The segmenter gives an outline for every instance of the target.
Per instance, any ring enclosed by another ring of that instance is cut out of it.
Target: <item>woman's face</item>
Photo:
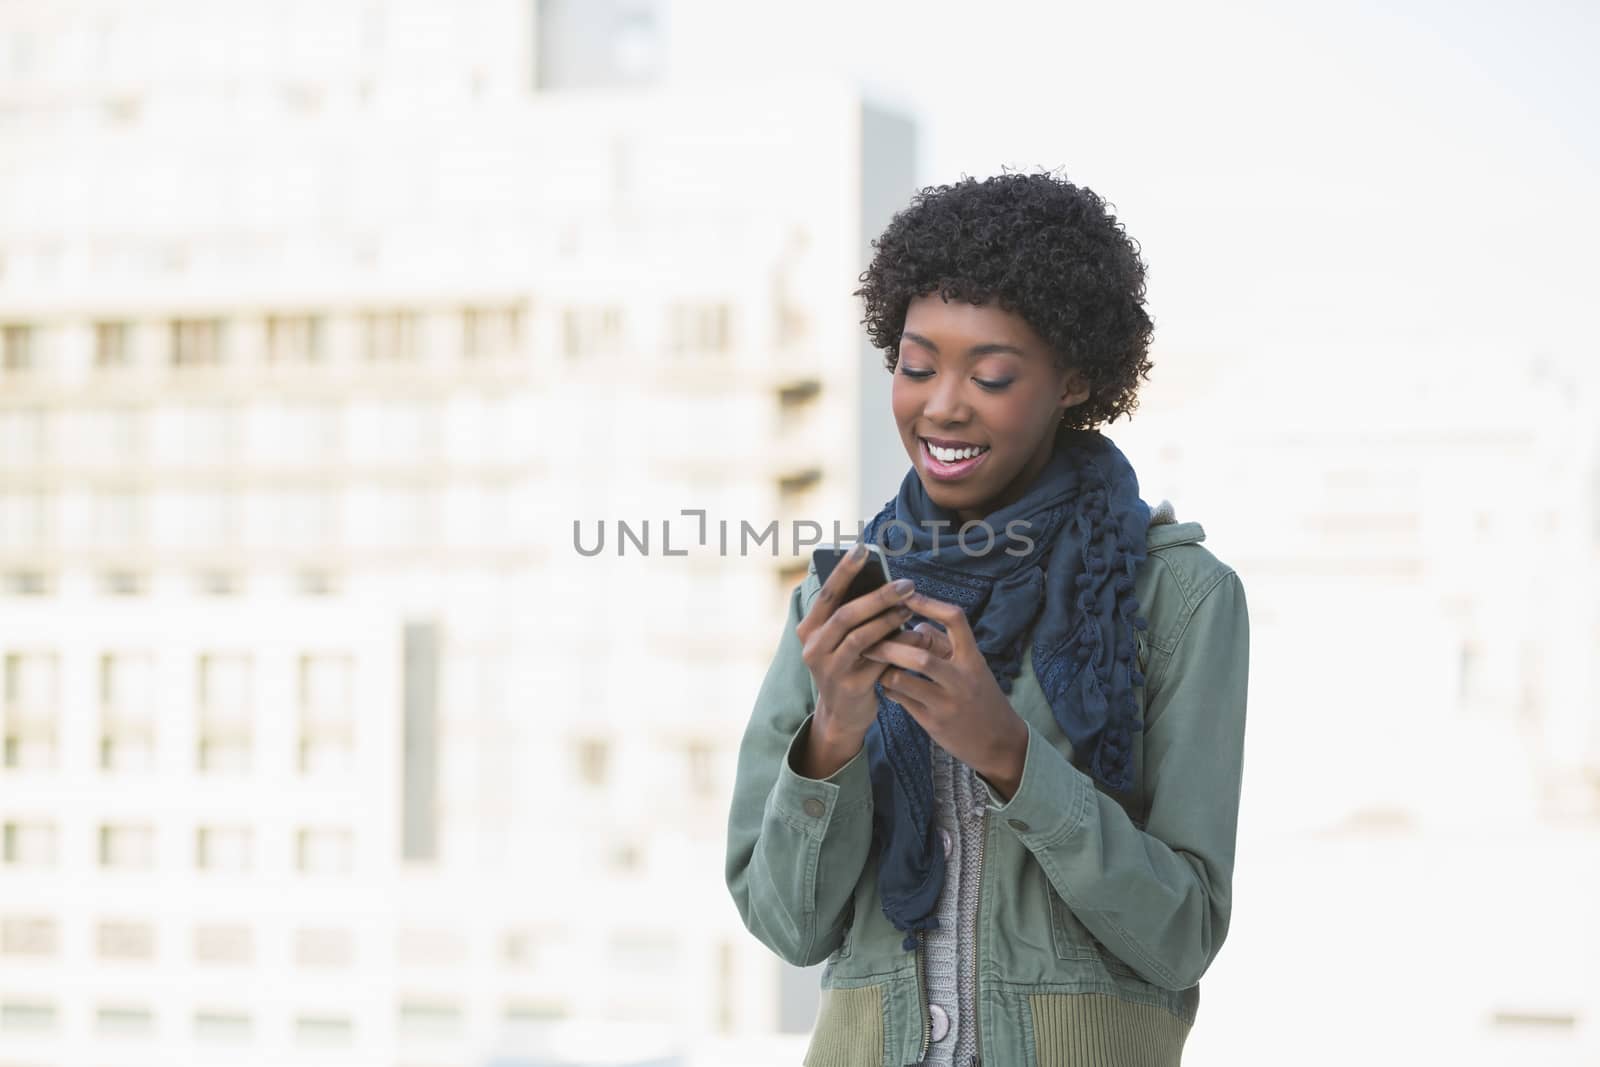
[[[981,518],[1021,497],[1049,461],[1061,413],[1089,396],[1077,373],[1058,371],[1048,346],[1019,315],[991,305],[976,306],[964,301],[946,302],[935,292],[912,299],[908,308],[892,388],[892,408],[903,443],[928,494],[935,503],[957,512],[963,521]],[[941,449],[943,460],[929,445],[958,449],[956,456]],[[958,458],[970,447],[982,452],[970,458]]]

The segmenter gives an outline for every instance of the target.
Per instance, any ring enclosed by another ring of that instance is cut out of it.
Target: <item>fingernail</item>
[[[893,587],[898,595],[902,597],[907,596],[915,591],[915,583],[910,579],[901,578],[897,580],[893,583]]]
[[[860,561],[866,554],[867,550],[864,542],[857,542],[850,552],[848,557],[853,561]]]

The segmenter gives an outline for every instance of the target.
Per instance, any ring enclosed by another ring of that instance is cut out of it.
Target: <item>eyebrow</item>
[[[1026,358],[1027,353],[1013,345],[1001,343],[986,343],[973,346],[967,353],[968,358],[974,358],[988,354],[1003,353],[1012,354]],[[937,355],[939,350],[936,344],[926,337],[906,329],[902,334],[902,338],[911,340],[927,348]]]

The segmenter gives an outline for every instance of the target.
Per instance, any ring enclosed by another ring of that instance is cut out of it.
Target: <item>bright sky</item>
[[[1600,285],[1594,251],[1600,243],[1600,123],[1595,120],[1600,91],[1600,4],[1410,3],[1402,16],[1371,0],[1336,5],[992,2],[819,0],[796,7],[735,0],[676,0],[669,12],[673,79],[698,82],[830,69],[852,75],[877,99],[911,113],[921,124],[923,184],[1017,168],[1056,167],[1105,196],[1146,251],[1158,349],[1294,358],[1312,370],[1325,357],[1360,349],[1460,355],[1481,372],[1497,355],[1546,355],[1595,363],[1597,332],[1588,310]]]

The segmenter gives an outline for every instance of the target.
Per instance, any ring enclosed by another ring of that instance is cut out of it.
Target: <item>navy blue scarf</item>
[[[1140,497],[1136,475],[1123,453],[1098,430],[1063,430],[1049,464],[1021,499],[984,517],[994,542],[977,526],[962,538],[960,517],[930,500],[915,469],[908,471],[897,495],[864,529],[862,539],[885,548],[892,576],[912,578],[919,592],[963,608],[979,648],[1004,693],[1020,672],[1025,638],[1032,629],[1032,669],[1078,761],[1087,756],[1087,772],[1119,793],[1134,786],[1130,744],[1139,719],[1133,688],[1144,683],[1136,667],[1134,630],[1146,627],[1133,593],[1135,568],[1145,559],[1150,509]],[[945,875],[945,856],[936,844],[930,739],[924,728],[878,685],[879,712],[866,738],[874,796],[874,838],[879,848],[880,895],[886,916],[907,935],[902,947],[915,949],[916,931],[938,927],[935,911]]]

